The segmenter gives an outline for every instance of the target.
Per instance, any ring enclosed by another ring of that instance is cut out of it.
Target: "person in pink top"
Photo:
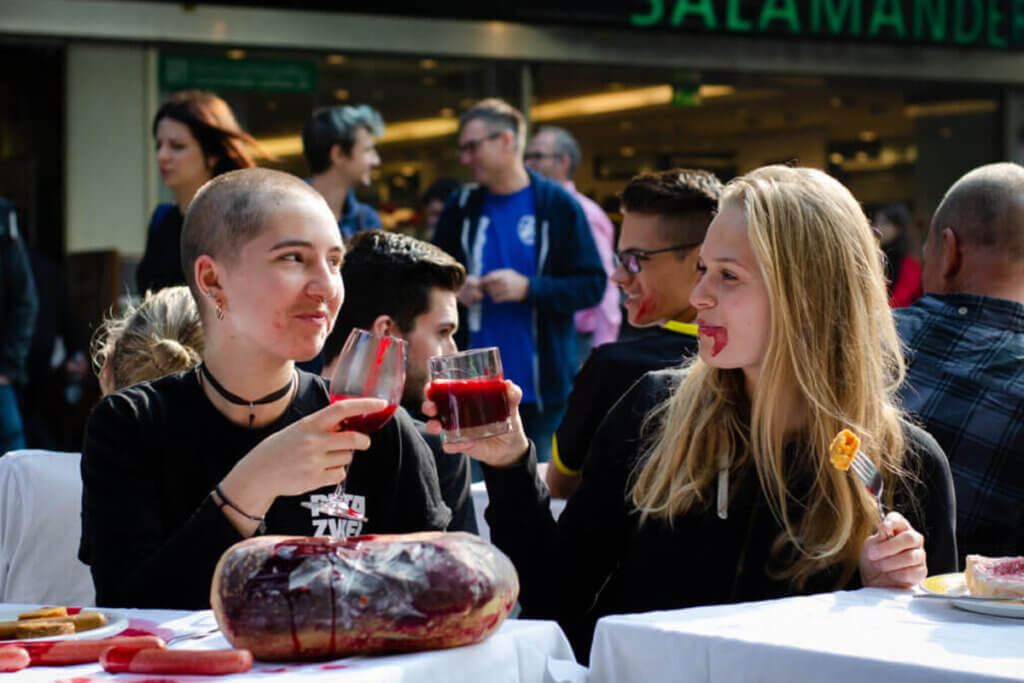
[[[578,191],[571,179],[579,165],[581,157],[579,145],[569,132],[559,127],[545,126],[540,128],[530,142],[524,157],[525,165],[545,177],[561,184],[579,203],[587,219],[605,271],[609,277],[601,302],[595,307],[575,312],[575,324],[579,340],[577,358],[581,364],[585,361],[591,348],[617,339],[621,320],[618,289],[610,278],[615,269],[613,259],[615,240],[615,232],[613,224],[598,204]]]

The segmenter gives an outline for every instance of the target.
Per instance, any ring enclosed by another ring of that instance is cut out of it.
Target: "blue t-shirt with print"
[[[476,234],[478,252],[481,257],[481,273],[485,275],[494,270],[509,268],[529,278],[536,274],[536,235],[535,204],[532,188],[528,186],[510,195],[486,194],[482,214],[487,218],[486,226]],[[470,343],[473,348],[497,346],[500,350],[504,375],[523,389],[523,403],[537,402],[533,368],[535,351],[532,333],[532,307],[524,302],[496,303],[485,296],[482,304],[479,330],[470,329]]]

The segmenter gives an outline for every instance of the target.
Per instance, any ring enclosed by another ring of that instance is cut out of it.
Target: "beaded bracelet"
[[[255,521],[259,523],[254,535],[262,535],[266,530],[265,517],[259,516],[254,516],[249,514],[244,511],[226,496],[218,483],[215,487],[214,491],[220,499],[222,503],[217,507],[222,508],[226,505],[248,520]]]

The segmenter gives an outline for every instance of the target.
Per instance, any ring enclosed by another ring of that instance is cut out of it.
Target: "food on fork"
[[[848,429],[842,429],[832,441],[830,445],[830,458],[833,465],[837,468],[844,471],[848,471],[852,461],[856,454],[860,445],[860,441],[858,437]]]
[[[319,659],[372,652],[442,649],[479,642],[495,631],[514,606],[519,592],[518,577],[510,560],[499,550],[474,534],[427,532],[411,534],[355,537],[349,538],[266,536],[250,538],[231,547],[222,556],[215,571],[211,592],[211,605],[224,636],[234,647],[248,649],[259,660]]]
[[[1024,556],[991,558],[979,555],[967,555],[966,561],[965,581],[970,595],[988,597],[1004,597],[1012,599],[1024,599]]]

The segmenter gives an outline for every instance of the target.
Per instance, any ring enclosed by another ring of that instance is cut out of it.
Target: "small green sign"
[[[161,88],[168,91],[187,89],[293,92],[314,92],[316,85],[316,62],[309,60],[292,60],[282,61],[237,59],[161,54],[159,68]]]
[[[675,84],[673,90],[671,105],[675,106],[684,107],[695,107],[700,105],[701,101],[698,86]]]

